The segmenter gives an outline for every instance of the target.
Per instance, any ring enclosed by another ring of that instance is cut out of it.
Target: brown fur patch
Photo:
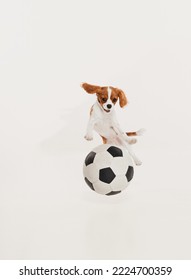
[[[104,137],[100,135],[102,137],[103,143],[104,144],[108,143],[107,142],[107,138]]]
[[[137,133],[135,132],[127,132],[125,133],[129,136],[137,136]]]
[[[125,107],[123,106],[127,105],[128,102],[125,94],[121,89],[116,88],[113,90],[117,92],[117,95],[118,93],[120,107]]]
[[[96,93],[98,101],[102,106],[106,101],[107,103],[108,95],[108,91],[107,87],[101,87],[97,93]]]
[[[101,86],[91,85],[87,83],[82,83],[82,85],[81,85],[84,90],[90,94],[98,93],[96,92],[99,91],[100,87]]]
[[[111,92],[111,100],[114,105],[117,101],[119,97],[117,90],[115,88],[111,87],[112,91]]]

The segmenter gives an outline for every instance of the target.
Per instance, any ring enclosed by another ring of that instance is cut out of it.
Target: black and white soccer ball
[[[100,194],[107,195],[114,195],[119,193],[125,189],[129,184],[133,177],[134,173],[133,161],[127,150],[125,148],[113,145],[107,144],[102,144],[91,151],[86,157],[84,162],[83,169],[84,178],[88,186],[94,191]]]

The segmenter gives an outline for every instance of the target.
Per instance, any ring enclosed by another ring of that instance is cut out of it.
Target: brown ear
[[[125,107],[123,106],[127,105],[128,101],[125,94],[122,90],[118,89],[117,90],[119,98],[119,101],[120,107]]]
[[[100,86],[91,85],[87,83],[82,83],[81,85],[84,90],[90,94],[92,94],[97,93],[97,92],[100,88]]]

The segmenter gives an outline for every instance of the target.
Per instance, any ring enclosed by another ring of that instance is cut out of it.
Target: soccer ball
[[[83,166],[83,172],[85,181],[90,188],[100,194],[107,195],[114,195],[119,193],[125,189],[129,184],[133,177],[134,173],[133,161],[128,152],[125,148],[108,144],[103,144],[93,149],[86,157]]]

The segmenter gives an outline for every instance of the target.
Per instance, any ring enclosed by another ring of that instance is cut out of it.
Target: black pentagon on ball
[[[114,157],[122,157],[123,155],[123,153],[121,149],[115,146],[112,146],[108,148],[107,151]]]
[[[109,183],[107,184],[111,183],[116,176],[112,170],[112,169],[108,167],[109,168],[104,168],[99,170],[99,177],[100,181],[104,182],[105,183]]]
[[[85,165],[87,166],[92,163],[93,163],[94,159],[96,155],[96,153],[92,151],[86,156],[85,161]]]
[[[93,190],[94,190],[93,184],[85,177],[85,179],[84,177],[85,181],[89,187]]]
[[[121,191],[112,191],[106,194],[108,196],[115,195],[119,193],[121,193]]]
[[[127,181],[130,182],[133,177],[134,173],[134,168],[131,166],[129,166],[127,171],[126,174]]]

